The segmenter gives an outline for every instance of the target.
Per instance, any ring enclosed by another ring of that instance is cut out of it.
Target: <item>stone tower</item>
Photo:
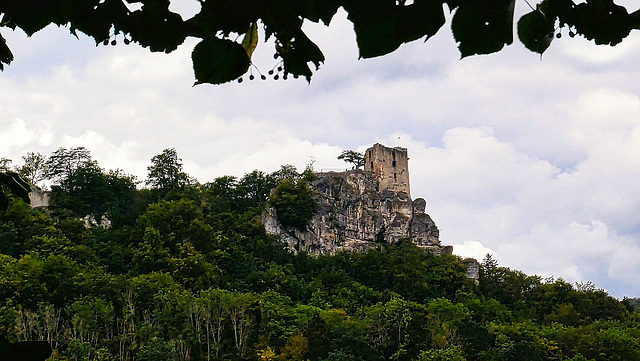
[[[405,192],[410,199],[409,173],[408,166],[408,152],[406,148],[396,147],[392,148],[386,147],[377,143],[365,151],[365,162],[364,169],[373,173],[375,178],[379,183],[379,191],[388,190],[398,192]]]

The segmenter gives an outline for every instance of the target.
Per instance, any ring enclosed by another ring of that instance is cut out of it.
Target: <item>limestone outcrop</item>
[[[34,208],[45,208],[49,206],[50,200],[50,193],[44,190],[39,187],[34,185],[30,185],[31,190],[29,193],[30,205]]]
[[[439,231],[429,215],[425,213],[426,202],[422,197],[412,201],[407,192],[399,192],[387,189],[380,190],[378,181],[372,172],[357,170],[343,172],[319,173],[314,181],[308,182],[319,207],[305,231],[282,227],[278,221],[274,209],[267,207],[262,220],[267,233],[278,235],[293,251],[303,251],[311,254],[332,253],[343,250],[354,251],[363,251],[384,244],[391,244],[406,238],[410,239],[417,245],[438,254],[443,250],[438,239]]]

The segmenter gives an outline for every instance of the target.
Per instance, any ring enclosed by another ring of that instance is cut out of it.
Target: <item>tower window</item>
[[[394,173],[394,180],[397,180],[397,175],[398,174]]]
[[[392,167],[396,167],[396,162],[394,159],[392,162]]]
[[[374,167],[373,165],[373,162],[370,162],[371,168],[372,172]]]

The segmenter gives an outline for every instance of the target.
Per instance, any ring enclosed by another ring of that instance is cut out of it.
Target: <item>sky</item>
[[[240,176],[255,169],[272,172],[286,163],[302,169],[310,163],[317,170],[342,170],[349,166],[336,158],[345,148],[363,151],[375,143],[408,148],[412,196],[425,198],[428,212],[439,227],[442,245],[453,245],[455,254],[480,260],[489,252],[500,265],[532,274],[575,282],[592,282],[617,297],[640,297],[640,66],[640,31],[635,31],[616,47],[598,46],[579,37],[555,39],[542,58],[524,48],[517,40],[500,53],[461,59],[447,23],[433,39],[406,44],[390,55],[359,61],[353,30],[344,13],[339,11],[330,27],[309,23],[304,28],[325,53],[326,61],[308,84],[305,80],[253,80],[216,86],[195,84],[189,55],[196,43],[192,38],[171,54],[154,53],[135,45],[97,46],[88,37],[73,38],[65,28],[49,27],[28,38],[22,31],[1,30],[16,59],[0,75],[0,157],[10,158],[16,166],[28,151],[49,155],[58,148],[85,146],[104,169],[120,168],[144,181],[151,158],[166,148],[176,148],[187,173],[203,183],[224,175]],[[277,66],[271,43],[260,43],[254,55],[254,75]],[[185,17],[196,9],[196,0],[172,1]],[[637,0],[625,0],[617,3],[637,8]],[[516,13],[525,13],[527,4],[517,3]]]

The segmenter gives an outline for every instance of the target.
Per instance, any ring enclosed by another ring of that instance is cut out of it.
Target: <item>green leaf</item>
[[[258,41],[257,23],[253,23],[246,33],[242,42],[242,45],[246,52],[248,57],[251,58],[254,51],[257,45]]]
[[[451,26],[455,40],[459,43],[459,50],[463,58],[467,56],[478,54],[489,54],[501,50],[504,46],[513,43],[513,35],[512,31],[515,0],[466,0],[461,3],[453,18]]]
[[[543,13],[537,10],[522,16],[518,23],[518,34],[520,41],[524,44],[526,48],[534,52],[541,54],[549,47],[553,39],[554,27],[554,21],[545,17]]]
[[[245,73],[250,65],[250,60],[243,46],[233,41],[214,38],[209,38],[203,40],[196,45],[192,53],[192,57],[193,65],[196,81],[195,85],[204,83],[217,84],[225,83],[236,79]]]

